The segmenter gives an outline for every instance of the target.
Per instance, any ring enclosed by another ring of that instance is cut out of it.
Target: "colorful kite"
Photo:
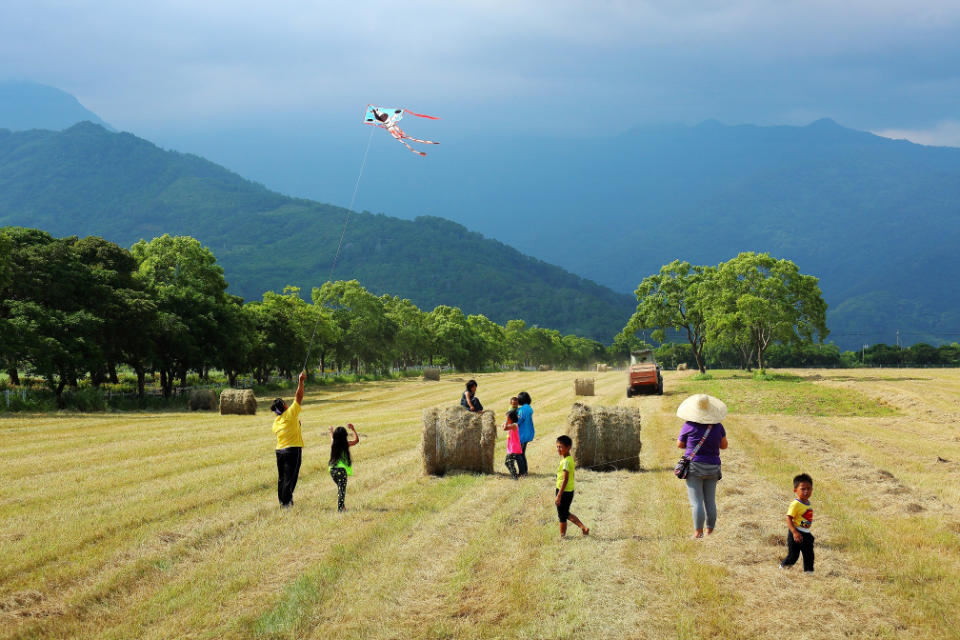
[[[388,109],[369,104],[366,111],[364,123],[373,125],[386,130],[399,142],[418,155],[425,156],[424,152],[417,151],[404,141],[408,139],[422,144],[440,144],[435,142],[413,138],[402,131],[397,125],[405,113],[418,117],[436,120],[440,118],[414,113],[405,109]]]

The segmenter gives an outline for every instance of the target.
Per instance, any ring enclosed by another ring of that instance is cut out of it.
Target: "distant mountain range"
[[[960,149],[929,147],[849,129],[825,118],[804,127],[727,126],[711,120],[695,126],[639,127],[615,138],[582,140],[483,139],[439,148],[433,155],[443,157],[427,170],[397,162],[393,171],[364,186],[365,206],[403,217],[415,213],[445,216],[490,236],[509,239],[510,245],[620,291],[633,292],[640,280],[674,259],[714,265],[744,251],[766,252],[797,262],[802,272],[818,276],[830,308],[828,322],[837,343],[850,349],[877,342],[894,342],[898,328],[907,343],[960,341],[960,288],[952,279],[960,266],[955,247],[960,246]]]
[[[591,326],[587,333],[607,341],[634,305],[631,293],[642,279],[674,259],[714,265],[744,251],[765,251],[797,262],[802,272],[817,275],[830,307],[828,319],[834,341],[846,348],[894,340],[898,329],[905,343],[960,341],[960,289],[951,278],[960,266],[954,247],[960,245],[960,149],[921,146],[846,128],[826,118],[804,127],[727,126],[712,120],[693,126],[638,127],[614,138],[576,139],[467,134],[451,116],[445,120],[450,135],[422,161],[392,142],[376,146],[358,196],[364,207],[402,218],[360,215],[345,241],[346,259],[336,276],[360,277],[371,288],[409,296],[423,306],[445,302],[501,319],[522,309],[526,320],[568,330]],[[125,242],[163,232],[191,233],[211,245],[228,268],[236,290],[253,297],[263,289],[320,281],[343,209],[279,195],[197,157],[165,152],[144,141],[82,127],[59,136],[13,134],[0,144],[0,223],[34,223],[56,233],[100,233]],[[227,165],[290,193],[309,182],[320,196],[354,182],[358,166],[345,162],[344,141],[332,136],[327,143],[305,136],[310,162],[298,155],[296,138],[284,137],[284,150],[265,148],[265,139],[233,136],[226,147],[211,136],[204,145]],[[267,261],[258,258],[266,220],[283,235],[304,224],[312,235],[305,244],[266,237],[269,249],[303,246],[309,250],[288,267],[289,254]],[[612,288],[616,293],[491,242],[449,220]],[[517,285],[528,276],[542,283],[516,301]],[[25,128],[11,125],[0,88],[0,127]],[[484,290],[474,304],[463,304],[479,281]],[[411,252],[430,265],[414,273]],[[571,299],[596,308],[570,312]],[[456,268],[434,268],[439,255]],[[403,249],[386,240],[403,238]],[[507,265],[521,265],[507,277]]]
[[[15,133],[0,129],[0,225],[37,227],[57,235],[98,235],[125,246],[166,233],[193,236],[212,249],[225,269],[232,293],[258,300],[266,290],[281,291],[288,284],[309,290],[327,280],[348,211],[337,207],[280,195],[199,157],[164,150],[129,133],[110,133],[100,126],[85,121],[61,132],[34,130]],[[483,314],[500,323],[515,319],[608,342],[624,327],[636,303],[629,295],[618,293],[531,257],[452,222],[431,216],[409,221],[365,212],[352,214],[334,275],[336,279],[357,279],[372,292],[404,296],[427,311],[442,303],[460,307],[466,314]]]
[[[31,82],[15,81],[0,81],[0,128],[10,129],[14,131],[36,129],[62,130],[79,122],[88,121],[98,124],[111,131],[116,131],[94,113],[83,106],[73,95],[56,88]]]

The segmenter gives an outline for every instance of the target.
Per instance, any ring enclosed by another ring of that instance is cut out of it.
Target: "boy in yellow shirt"
[[[297,482],[302,459],[303,440],[299,418],[302,408],[306,371],[300,373],[298,387],[293,405],[288,406],[282,398],[275,398],[270,409],[277,415],[273,424],[273,433],[277,436],[276,457],[278,473],[278,496],[282,509],[293,506],[293,495]]]
[[[556,496],[555,501],[558,513],[560,534],[561,538],[565,537],[568,519],[580,528],[584,536],[588,535],[590,530],[569,510],[573,499],[575,486],[575,464],[570,452],[572,445],[572,440],[569,436],[561,435],[557,440],[557,451],[562,460],[557,472]]]
[[[796,498],[788,509],[786,519],[789,528],[787,540],[788,544],[788,555],[779,566],[783,569],[794,565],[802,553],[805,573],[814,573],[814,537],[810,532],[813,516],[813,512],[810,500],[812,493],[812,478],[807,474],[803,473],[796,476],[793,481]]]

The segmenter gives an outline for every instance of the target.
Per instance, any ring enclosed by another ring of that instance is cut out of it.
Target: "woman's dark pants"
[[[518,474],[522,476],[528,475],[528,469],[527,460],[525,454],[528,442],[523,442],[521,445],[522,454],[517,454],[516,460],[518,469]]]
[[[803,539],[799,544],[794,540],[793,533],[788,529],[787,536],[788,556],[782,561],[781,565],[785,567],[794,565],[802,553],[803,561],[804,571],[810,572],[814,572],[814,545],[815,537],[810,533],[800,532]]]
[[[290,447],[283,449],[276,449],[276,455],[278,474],[278,496],[280,504],[285,507],[293,504],[293,495],[297,482],[302,459],[302,447]]]

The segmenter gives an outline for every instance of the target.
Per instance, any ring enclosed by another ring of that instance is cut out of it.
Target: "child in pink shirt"
[[[506,421],[503,426],[503,429],[508,432],[507,445],[507,452],[505,464],[514,480],[519,480],[517,468],[517,459],[522,453],[517,422],[519,413],[515,410],[509,410],[506,415]]]

